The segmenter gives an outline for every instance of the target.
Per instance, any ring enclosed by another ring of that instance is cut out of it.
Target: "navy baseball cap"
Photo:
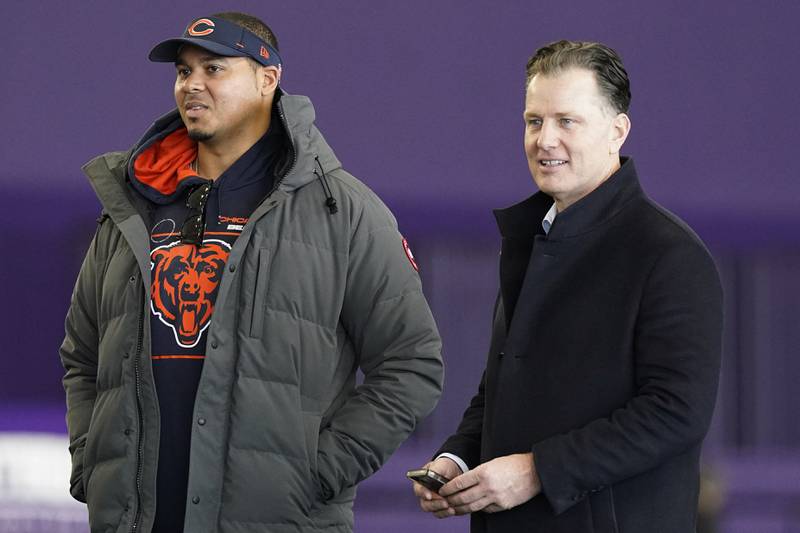
[[[149,53],[149,60],[156,62],[176,62],[181,45],[190,44],[205,49],[216,55],[227,57],[250,57],[265,66],[276,66],[281,68],[281,60],[277,50],[273,46],[266,42],[250,31],[230,21],[216,17],[202,17],[194,20],[189,24],[181,37],[166,40],[156,45]]]

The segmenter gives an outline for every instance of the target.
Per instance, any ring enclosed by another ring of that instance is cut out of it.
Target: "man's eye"
[[[540,127],[542,123],[542,120],[538,118],[532,118],[527,120],[527,124],[530,126],[536,127]]]
[[[177,69],[177,72],[178,76],[183,78],[188,76],[190,72],[189,69],[181,68],[182,69]]]
[[[209,65],[207,68],[208,71],[214,73],[221,71],[223,69],[218,65]]]
[[[568,127],[573,125],[574,124],[574,120],[570,118],[561,118],[560,121],[563,126],[567,126]]]

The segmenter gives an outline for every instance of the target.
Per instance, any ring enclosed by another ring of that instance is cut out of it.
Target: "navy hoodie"
[[[273,188],[277,163],[282,154],[283,128],[278,117],[273,115],[269,131],[213,182],[198,177],[191,167],[198,149],[178,119],[164,130],[150,135],[135,153],[131,163],[132,186],[150,205],[151,292],[150,315],[153,372],[160,408],[161,431],[157,477],[157,506],[153,533],[178,533],[183,531],[187,494],[190,443],[194,402],[206,352],[206,333],[211,321],[220,280],[230,249],[254,210]],[[189,195],[197,188],[207,184],[212,184],[205,206],[205,229],[202,246],[181,243],[181,228],[192,212],[186,204]]]

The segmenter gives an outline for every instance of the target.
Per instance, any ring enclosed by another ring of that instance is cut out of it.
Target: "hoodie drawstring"
[[[326,197],[325,204],[328,208],[331,215],[338,212],[338,208],[336,200],[334,199],[324,170],[319,160],[319,157],[315,155],[315,160],[320,171],[320,174],[314,169],[314,173],[319,177],[324,193]]]

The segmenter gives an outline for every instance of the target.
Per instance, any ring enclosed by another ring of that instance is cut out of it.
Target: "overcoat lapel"
[[[557,274],[559,259],[559,243],[547,240],[544,235],[536,235],[527,266],[518,296],[515,311],[508,327],[508,336],[503,350],[505,354],[515,357],[524,357],[528,354],[531,341],[536,335],[537,329],[542,322],[540,314],[547,308],[546,302],[553,301],[550,297],[552,292],[557,286]]]
[[[500,263],[500,281],[501,295],[506,322],[506,330],[510,327],[522,285],[526,275],[536,237],[544,237],[544,232],[541,225],[541,221],[551,206],[553,201],[550,197],[541,193],[537,193],[525,200],[509,208],[495,210],[494,212],[502,238],[502,243]]]
[[[582,243],[589,242],[581,237],[611,220],[630,198],[642,196],[632,159],[622,158],[622,167],[590,194],[558,214],[549,234],[545,235],[541,222],[554,200],[541,191],[514,206],[494,212],[503,239],[500,263],[500,282],[502,302],[505,312],[506,340],[501,351],[507,355],[526,357],[530,351],[531,343],[542,323],[542,313],[550,306],[559,305],[552,293],[557,290],[564,290],[563,279],[568,279],[570,271],[580,259]]]

